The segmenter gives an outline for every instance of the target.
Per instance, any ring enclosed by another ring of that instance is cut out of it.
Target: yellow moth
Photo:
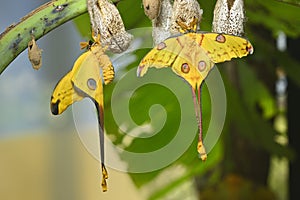
[[[54,115],[62,114],[67,108],[75,102],[79,101],[86,97],[90,98],[94,103],[97,110],[99,129],[101,162],[102,174],[102,187],[103,191],[107,191],[107,186],[106,179],[108,178],[108,174],[104,164],[104,114],[103,93],[102,78],[100,74],[101,69],[105,85],[109,83],[114,79],[114,71],[113,66],[109,58],[105,53],[105,49],[103,49],[100,43],[100,35],[97,37],[93,37],[95,42],[89,43],[81,43],[81,48],[85,48],[89,49],[77,59],[71,71],[66,74],[57,84],[52,94],[50,103],[51,111]]]
[[[198,123],[199,135],[198,146],[197,150],[202,160],[206,160],[207,156],[203,143],[202,130],[201,92],[201,86],[205,79],[216,63],[219,63],[230,60],[233,58],[240,58],[253,53],[253,47],[247,39],[240,37],[231,35],[216,33],[206,33],[196,32],[197,26],[197,19],[195,19],[189,26],[179,21],[178,24],[182,29],[183,34],[175,37],[171,37],[160,43],[153,48],[141,61],[137,70],[137,75],[140,77],[144,76],[148,69],[152,67],[158,68],[171,67],[171,68],[175,74],[182,78],[191,86],[195,109],[196,116]]]

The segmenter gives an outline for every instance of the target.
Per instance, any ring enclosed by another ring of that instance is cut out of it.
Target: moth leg
[[[81,50],[87,48],[85,49],[90,50],[92,45],[94,44],[94,42],[90,40],[87,42],[80,42],[80,48]]]
[[[101,47],[101,41],[100,40],[101,36],[99,33],[96,37],[93,32],[92,35],[92,36],[95,42],[96,43],[100,45]],[[107,45],[103,47],[102,46],[102,51],[105,52],[108,48],[110,46]]]
[[[175,22],[179,25],[180,29],[179,27],[179,32],[184,34],[184,33],[188,32],[188,27],[186,23],[184,22],[183,21],[180,17],[180,20],[178,20]]]
[[[190,30],[194,31],[195,33],[197,29],[198,19],[194,16],[193,20],[190,24],[189,26]]]
[[[100,42],[101,35],[99,34],[95,35],[94,31],[93,33],[92,31],[92,37],[95,43],[102,45],[101,44],[101,40]]]
[[[179,32],[184,33],[182,34],[189,32],[196,32],[197,28],[198,19],[195,17],[194,17],[192,22],[188,25],[180,18],[181,19],[176,21],[176,23],[179,25],[180,29],[179,27]]]

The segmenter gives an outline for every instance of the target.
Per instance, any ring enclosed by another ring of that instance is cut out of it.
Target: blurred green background
[[[72,109],[68,109],[62,116],[51,116],[49,105],[51,93],[57,82],[72,66],[76,58],[82,53],[79,48],[79,42],[86,40],[90,34],[88,16],[84,15],[61,26],[40,39],[37,44],[43,49],[43,67],[38,71],[33,71],[27,57],[27,50],[20,54],[1,75],[0,80],[0,199],[159,199],[295,199],[295,183],[299,176],[297,151],[300,132],[298,122],[300,82],[300,63],[298,47],[300,43],[300,1],[289,1],[296,4],[283,3],[275,0],[245,0],[246,20],[246,36],[254,46],[254,54],[245,58],[217,65],[225,84],[227,99],[227,112],[225,125],[220,140],[209,154],[206,163],[199,160],[196,149],[197,133],[186,133],[195,135],[195,140],[188,149],[178,160],[167,167],[153,172],[133,174],[122,172],[109,168],[108,193],[102,193],[100,185],[100,170],[98,161],[90,155],[78,137],[72,114]],[[155,85],[149,85],[136,91],[130,102],[130,114],[137,124],[149,122],[148,111],[152,104],[161,104],[167,110],[167,120],[163,129],[154,137],[133,140],[125,149],[134,152],[152,151],[164,146],[173,138],[180,120],[180,108],[175,96],[166,88]],[[46,2],[37,0],[28,2],[17,0],[1,2],[0,23],[1,31],[34,9]],[[144,14],[141,0],[122,0],[118,6],[127,29],[150,27],[151,23]],[[116,81],[105,88],[105,125],[108,138],[117,146],[122,146],[125,136],[114,121],[109,103]],[[132,60],[125,65],[116,63],[117,78],[136,67],[141,59],[149,50],[145,49],[132,52]],[[210,31],[215,1],[207,1],[199,0],[201,7],[204,11],[201,27],[202,31]],[[204,131],[209,123],[210,107],[208,92],[204,86],[203,96],[205,100],[203,104]],[[284,94],[279,95],[275,88],[279,78],[287,78],[288,88]],[[278,49],[278,37],[287,37],[287,49]],[[193,103],[187,85],[183,82],[177,87],[182,87],[183,92],[187,92],[188,102]],[[191,109],[191,116],[195,112]]]

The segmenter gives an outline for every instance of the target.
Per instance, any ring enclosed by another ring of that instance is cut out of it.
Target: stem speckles
[[[9,49],[13,49],[13,53],[16,54],[18,50],[18,48],[20,43],[23,39],[21,36],[20,32],[17,36],[17,37],[10,46]]]
[[[59,5],[55,7],[52,11],[52,13],[56,13],[61,12],[68,6],[67,2],[66,4]]]

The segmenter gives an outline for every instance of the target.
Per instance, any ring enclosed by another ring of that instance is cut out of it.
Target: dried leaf
[[[244,35],[244,23],[245,19],[244,12],[244,5],[243,0],[218,0],[216,3],[214,11],[213,23],[212,26],[213,26],[212,30],[213,32],[230,34],[240,36]]]
[[[33,69],[37,70],[40,69],[40,68],[42,64],[42,49],[39,48],[36,43],[34,36],[32,34],[32,41],[31,39],[28,43],[28,57],[32,65]]]
[[[148,18],[152,20],[158,17],[160,12],[161,4],[161,0],[143,0],[143,5],[145,14],[149,17]]]
[[[125,51],[129,46],[133,36],[125,31],[125,28],[122,19],[118,10],[114,4],[106,0],[87,0],[88,10],[92,27],[93,34],[96,35],[101,34],[101,44],[108,47],[108,49],[114,53],[120,53]]]
[[[178,25],[178,20],[184,23],[189,27],[190,27],[192,22],[196,19],[197,19],[197,27],[200,28],[199,24],[201,20],[203,12],[203,11],[200,7],[198,1],[194,0],[174,0],[172,15],[171,22],[171,33],[174,34],[179,33],[180,27],[179,23]]]
[[[171,36],[170,30],[170,26],[172,14],[172,6],[170,0],[162,0],[161,4],[161,8],[159,16],[156,19],[152,20],[153,31],[152,32],[153,40],[156,46],[157,43],[158,44],[166,39]]]

